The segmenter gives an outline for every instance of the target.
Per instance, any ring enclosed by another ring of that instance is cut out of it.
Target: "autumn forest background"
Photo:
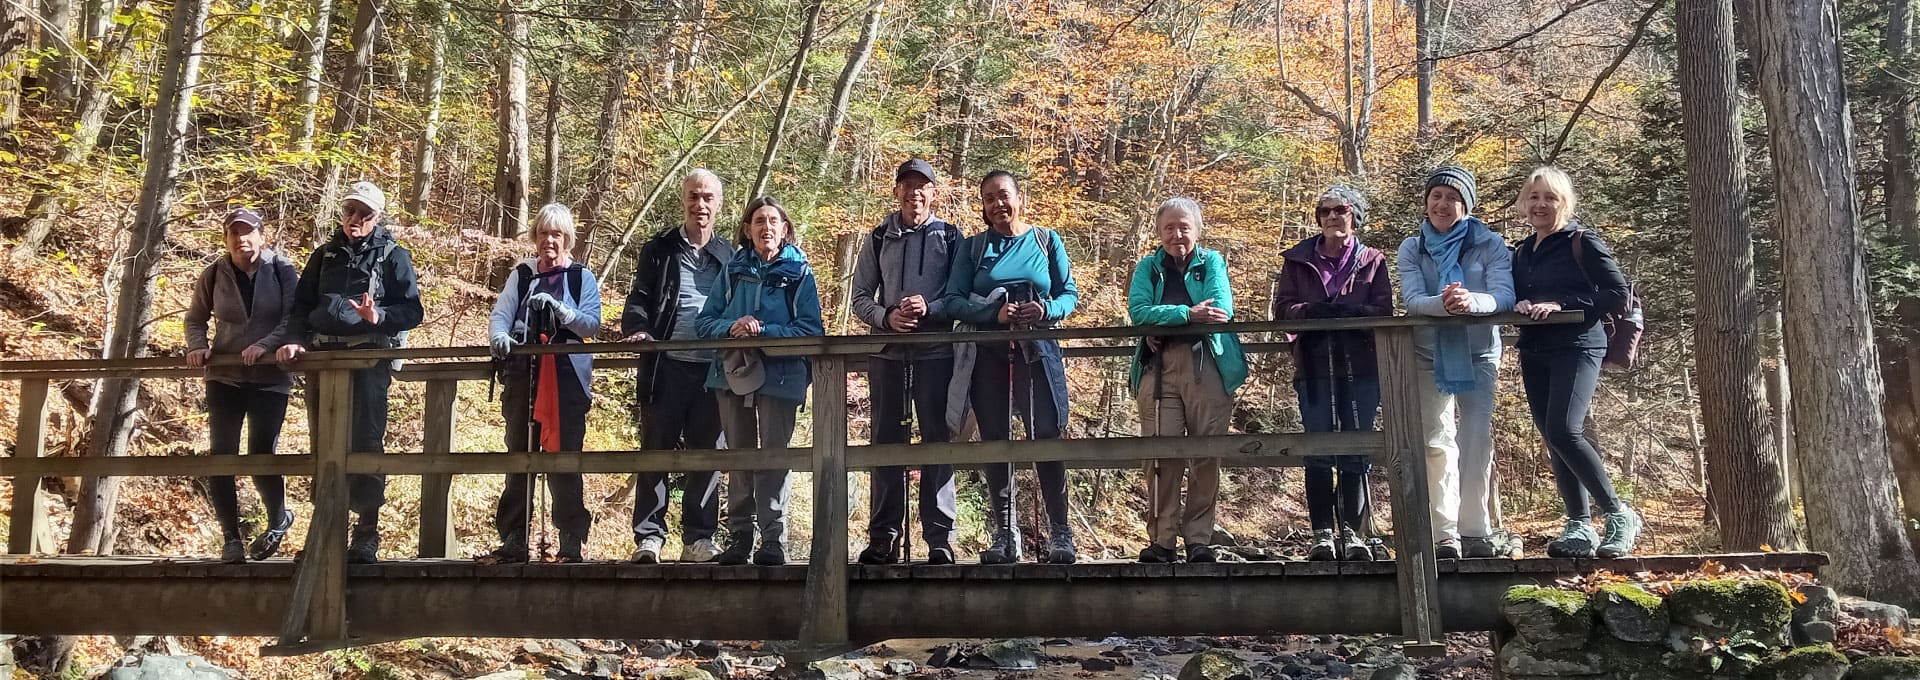
[[[1227,254],[1242,319],[1263,319],[1282,248],[1312,234],[1311,203],[1330,183],[1354,184],[1370,199],[1362,241],[1389,252],[1420,223],[1419,184],[1435,165],[1456,162],[1479,174],[1480,216],[1514,240],[1528,232],[1511,209],[1523,177],[1541,163],[1567,169],[1581,194],[1577,219],[1605,236],[1646,301],[1650,331],[1640,367],[1605,377],[1591,427],[1628,495],[1650,511],[1652,552],[1814,547],[1920,535],[1920,193],[1916,186],[1912,0],[1809,2],[1832,13],[1849,131],[1823,128],[1850,163],[1846,179],[1773,166],[1786,127],[1816,124],[1767,98],[1766,50],[1787,70],[1803,55],[1756,0],[926,0],[0,0],[0,264],[0,359],[180,355],[190,280],[220,248],[218,218],[242,204],[265,213],[274,244],[298,261],[336,224],[336,199],[353,180],[377,182],[420,269],[427,318],[411,345],[484,345],[485,317],[532,214],[546,201],[570,204],[582,221],[577,257],[600,275],[614,320],[641,240],[677,221],[677,180],[691,167],[709,167],[723,179],[729,211],[760,194],[777,195],[790,209],[820,280],[829,333],[863,333],[847,312],[845,278],[862,237],[891,210],[892,168],[907,157],[925,157],[943,174],[936,212],[971,233],[981,228],[974,180],[1001,167],[1027,179],[1030,221],[1062,232],[1084,297],[1069,326],[1125,325],[1124,278],[1151,243],[1149,211],[1168,196],[1188,195],[1205,206],[1206,244]],[[196,380],[154,380],[130,392],[77,381],[56,384],[48,455],[192,455],[207,445]],[[105,525],[60,541],[71,551],[208,555],[220,537],[195,479],[129,479],[103,521],[77,480],[47,480],[57,537],[79,520]],[[1559,516],[1547,466],[1510,359],[1504,368],[1495,433],[1505,517],[1538,547]],[[1296,470],[1232,471],[1223,496],[1222,526],[1248,543],[1284,546],[1305,525]],[[1074,472],[1084,552],[1125,558],[1144,544],[1138,472]],[[1073,362],[1073,437],[1131,435],[1136,427],[1120,360]],[[1239,401],[1237,428],[1298,429],[1285,355],[1263,355]],[[588,482],[597,558],[624,557],[632,497],[611,474]],[[631,376],[601,371],[589,448],[629,448]],[[488,550],[496,475],[455,482],[464,555]],[[500,420],[484,383],[462,385],[457,449],[498,449]],[[1836,572],[1860,589],[1913,601],[1911,547],[1891,572],[1870,558]],[[391,449],[418,450],[422,388],[396,382]],[[1832,356],[1876,358],[1874,382],[1829,392]],[[984,548],[979,483],[963,479],[962,552]],[[411,479],[396,479],[388,514],[412,517]],[[1854,210],[1788,210],[1800,196],[1836,196]],[[864,380],[852,384],[855,440],[865,439]],[[281,448],[304,447],[306,422],[296,407]],[[1875,516],[1868,533],[1837,534],[1846,517]],[[1822,339],[1822,327],[1853,329],[1853,346]],[[1853,267],[1819,266],[1807,250],[1830,251]],[[19,383],[3,383],[0,408],[14,412]],[[289,480],[297,508],[307,482]]]

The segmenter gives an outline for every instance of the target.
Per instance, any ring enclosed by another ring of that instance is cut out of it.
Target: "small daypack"
[[[1637,349],[1645,329],[1644,306],[1635,285],[1629,281],[1625,298],[1619,309],[1602,311],[1601,319],[1607,343],[1606,351],[1602,364],[1603,368],[1618,370],[1631,370],[1637,361]],[[1592,285],[1591,277],[1587,276],[1584,264],[1584,239],[1585,229],[1576,229],[1571,243],[1572,255],[1584,278]]]

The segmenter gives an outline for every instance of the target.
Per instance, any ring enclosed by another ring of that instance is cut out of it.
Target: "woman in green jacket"
[[[1143,339],[1134,356],[1130,377],[1140,414],[1142,436],[1202,436],[1227,434],[1233,410],[1233,393],[1247,378],[1245,357],[1234,333],[1197,331],[1190,334],[1154,336]],[[1233,316],[1233,297],[1224,260],[1218,252],[1197,246],[1203,230],[1201,207],[1189,198],[1171,198],[1158,207],[1153,218],[1161,247],[1138,263],[1128,293],[1130,319],[1134,325],[1178,327],[1229,322]],[[1213,562],[1216,558],[1212,543],[1219,474],[1218,458],[1158,460],[1148,464],[1146,472],[1149,487],[1148,532],[1152,543],[1140,553],[1140,562],[1176,562],[1175,543],[1184,538],[1188,562]],[[1184,477],[1187,487],[1183,502],[1181,486]]]

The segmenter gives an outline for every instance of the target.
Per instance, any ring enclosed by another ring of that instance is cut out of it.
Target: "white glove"
[[[569,324],[574,320],[576,313],[572,308],[545,292],[532,294],[528,300],[528,304],[535,310],[551,309],[556,323],[563,326]]]
[[[516,344],[508,333],[498,333],[492,336],[490,343],[492,356],[497,359],[502,359],[506,358]]]

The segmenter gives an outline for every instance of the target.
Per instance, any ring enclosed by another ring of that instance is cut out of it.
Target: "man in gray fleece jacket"
[[[926,161],[912,158],[898,167],[893,193],[899,208],[874,229],[859,255],[852,278],[852,308],[857,317],[878,334],[952,331],[953,322],[939,301],[945,292],[952,255],[963,237],[956,227],[931,215],[938,175]],[[868,377],[872,410],[872,443],[909,443],[914,412],[918,414],[922,442],[948,442],[951,436],[945,418],[948,386],[955,366],[951,345],[890,345],[868,359]],[[905,466],[878,467],[872,474],[869,545],[858,557],[862,564],[891,564],[902,560],[900,545],[905,529],[907,470]],[[920,511],[929,564],[952,564],[955,558],[950,542],[957,510],[952,466],[930,465],[922,467],[920,483]]]

